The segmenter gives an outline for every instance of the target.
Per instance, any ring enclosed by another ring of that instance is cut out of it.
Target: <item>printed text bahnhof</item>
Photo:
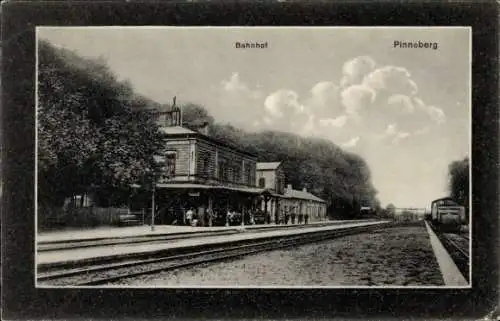
[[[235,48],[240,49],[267,49],[268,47],[268,42],[235,42]]]

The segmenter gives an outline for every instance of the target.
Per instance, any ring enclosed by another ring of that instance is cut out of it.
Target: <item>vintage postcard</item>
[[[474,210],[471,206],[471,27],[123,27],[37,27],[36,32],[36,252],[35,287],[162,288],[471,288],[471,223]]]

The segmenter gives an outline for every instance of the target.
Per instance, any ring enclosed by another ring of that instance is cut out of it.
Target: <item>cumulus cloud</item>
[[[341,144],[342,147],[345,148],[350,148],[355,147],[358,143],[360,139],[359,135]]]
[[[394,123],[392,123],[387,126],[382,134],[377,137],[380,139],[390,139],[393,144],[398,143],[398,142],[411,136],[411,133],[410,133],[406,131],[400,131],[398,125]]]
[[[248,85],[242,78],[238,72],[234,72],[223,79],[214,86],[211,89],[216,99],[212,106],[208,106],[213,117],[219,121],[224,122],[228,122],[241,128],[251,130],[258,130],[263,123],[262,115],[263,105],[263,98],[262,91],[256,87]],[[235,108],[238,108],[238,112],[234,112]]]
[[[340,104],[339,87],[332,82],[326,81],[322,81],[314,85],[310,91],[310,96],[305,103],[306,107],[310,112],[315,114],[318,118],[333,117],[337,116],[343,112],[343,108],[341,102]]]
[[[356,146],[361,139],[396,143],[414,136],[422,135],[430,129],[432,124],[441,124],[445,122],[446,116],[443,110],[435,106],[427,105],[418,95],[418,88],[407,69],[399,66],[378,66],[370,56],[361,56],[346,61],[342,68],[342,77],[339,84],[329,80],[325,80],[314,83],[308,93],[302,97],[293,89],[280,89],[267,95],[261,95],[262,88],[251,88],[243,82],[238,73],[234,73],[222,83],[223,92],[235,93],[233,102],[250,106],[244,115],[238,113],[237,117],[243,118],[255,129],[272,129],[297,133],[309,136],[322,136],[341,143],[343,147],[350,148]],[[241,102],[241,97],[250,97],[250,100]]]
[[[388,105],[391,107],[395,107],[397,112],[409,113],[413,113],[415,108],[414,107],[411,99],[408,95],[394,94],[396,95],[391,95],[388,100]]]
[[[368,56],[360,56],[347,61],[343,66],[342,70],[343,76],[340,83],[342,87],[346,87],[352,85],[359,84],[362,80],[365,75],[369,73],[375,68],[376,64],[372,58]]]
[[[332,82],[326,81],[322,81],[324,82],[320,82],[313,86],[314,87],[310,90],[312,94],[320,99],[326,100],[331,96],[335,97],[338,93],[338,86],[336,85]]]
[[[446,120],[446,116],[444,112],[441,108],[434,106],[425,104],[422,99],[418,98],[414,97],[416,98],[413,98],[413,104],[416,110],[418,110],[422,112],[428,116],[431,120],[438,124],[443,124]]]
[[[316,122],[316,117],[313,115],[309,115],[306,122],[303,127],[300,131],[301,134],[308,136],[314,136],[318,134],[319,133],[317,129]]]
[[[365,108],[373,103],[376,95],[374,90],[369,87],[362,85],[355,85],[348,87],[341,92],[341,100],[346,109],[347,114],[356,115],[360,109]]]
[[[241,95],[241,94],[249,96],[251,98],[257,98],[261,97],[261,92],[258,90],[253,90],[248,87],[248,85],[243,82],[237,72],[234,72],[227,81],[223,79],[222,84],[225,91],[231,93]]]
[[[402,67],[392,66],[384,66],[373,71],[365,76],[362,83],[376,91],[385,91],[391,94],[404,94],[413,96],[417,94],[418,90],[417,86],[411,78],[411,76],[408,70]]]
[[[264,104],[266,111],[272,116],[278,118],[283,118],[288,115],[292,115],[304,112],[305,108],[302,104],[299,103],[299,98],[297,93],[291,90],[283,89],[275,92],[271,94],[265,99]]]

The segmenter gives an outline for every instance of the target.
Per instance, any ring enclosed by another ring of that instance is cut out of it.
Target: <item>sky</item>
[[[327,138],[345,150],[363,156],[371,170],[373,183],[383,206],[392,203],[398,207],[429,207],[431,200],[448,195],[448,164],[470,155],[470,30],[466,28],[400,28],[280,27],[220,27],[44,27],[38,29],[38,37],[58,46],[72,50],[83,57],[104,59],[119,80],[128,80],[136,91],[160,103],[171,103],[173,96],[177,96],[177,104],[194,103],[204,106],[218,122],[228,123],[248,131],[277,130],[296,133],[306,137]],[[393,45],[395,41],[437,43],[437,48],[401,48]],[[267,43],[267,48],[236,48],[235,42]]]

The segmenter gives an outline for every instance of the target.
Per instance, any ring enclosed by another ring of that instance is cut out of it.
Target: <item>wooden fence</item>
[[[129,212],[128,208],[109,208],[95,207],[73,208],[67,208],[69,209],[44,207],[45,208],[39,208],[37,213],[38,225],[38,229],[43,230],[56,229],[66,227],[86,227],[105,226],[118,225],[120,215],[128,214]],[[142,220],[141,212],[132,212],[137,216],[138,220]]]

